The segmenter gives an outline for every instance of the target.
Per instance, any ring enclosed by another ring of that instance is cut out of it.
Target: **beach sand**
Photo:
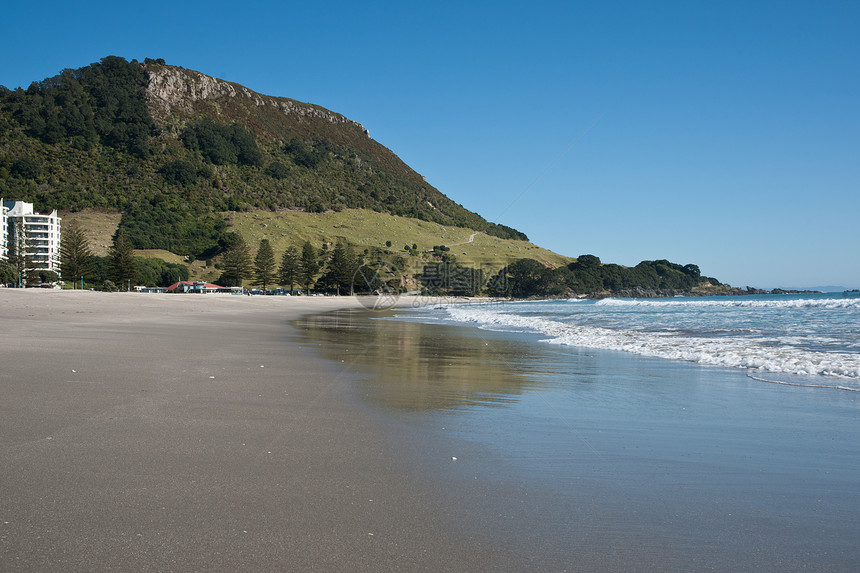
[[[403,470],[403,461],[388,447],[391,439],[350,397],[351,373],[319,358],[311,347],[292,341],[289,321],[306,314],[360,306],[354,298],[316,298],[165,295],[0,289],[0,571],[270,571],[277,570],[376,571],[503,570],[492,550],[476,544],[437,515],[433,500]]]

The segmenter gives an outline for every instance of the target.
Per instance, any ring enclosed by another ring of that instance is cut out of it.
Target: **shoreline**
[[[192,296],[76,291],[0,290],[3,327],[0,339],[0,456],[5,461],[0,470],[0,569],[29,570],[354,570],[504,570],[492,548],[475,545],[452,529],[433,501],[403,470],[404,461],[391,452],[391,436],[352,402],[350,386],[356,374],[318,357],[313,349],[293,340],[292,319],[340,308],[364,308],[355,298]]]

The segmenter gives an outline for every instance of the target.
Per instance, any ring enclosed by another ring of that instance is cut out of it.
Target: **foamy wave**
[[[693,362],[701,364],[803,375],[818,375],[860,379],[860,355],[845,353],[831,353],[806,350],[786,344],[786,340],[721,337],[717,339],[671,333],[572,325],[550,319],[522,316],[480,307],[467,308],[454,306],[446,309],[454,321],[472,323],[482,328],[494,330],[524,330],[549,336],[544,342],[590,348],[623,351],[645,356]]]
[[[594,305],[612,307],[634,307],[657,308],[661,307],[672,308],[696,307],[753,308],[768,308],[789,309],[793,308],[838,309],[860,309],[860,298],[795,299],[777,300],[738,300],[734,296],[730,299],[690,299],[678,300],[656,299],[628,299],[608,298],[597,301]]]

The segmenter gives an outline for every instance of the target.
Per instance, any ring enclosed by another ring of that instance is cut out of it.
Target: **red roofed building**
[[[180,281],[166,288],[166,292],[181,293],[194,293],[198,294],[221,293],[230,293],[234,291],[229,287],[224,287],[211,283],[200,281],[193,282],[185,281]]]

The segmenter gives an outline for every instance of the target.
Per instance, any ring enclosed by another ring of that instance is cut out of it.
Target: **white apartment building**
[[[0,199],[0,259],[5,259],[7,256],[7,236],[8,232],[7,221],[7,215],[8,209]]]
[[[36,270],[48,270],[60,273],[60,227],[61,219],[55,209],[48,215],[35,213],[33,204],[21,201],[0,201],[2,214],[2,246],[0,251],[4,257],[8,256],[9,250],[17,239],[17,229],[22,226],[26,239],[29,254]]]

